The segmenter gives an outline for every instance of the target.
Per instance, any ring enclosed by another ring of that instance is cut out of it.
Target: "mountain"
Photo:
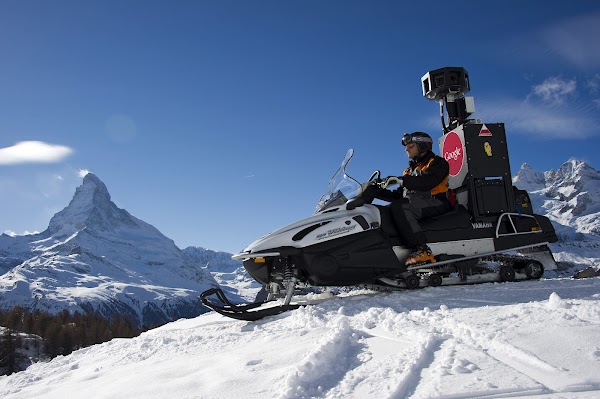
[[[550,246],[554,254],[556,260],[567,266],[600,266],[600,172],[583,161],[575,160],[570,160],[561,165],[560,169],[543,172],[536,171],[524,163],[513,179],[513,184],[518,188],[528,190],[533,206],[537,213],[545,214],[551,219],[560,241]]]
[[[5,272],[0,277],[0,307],[6,309],[19,305],[55,313],[65,308],[71,311],[96,311],[108,317],[114,314],[126,314],[140,325],[150,327],[183,317],[193,317],[207,311],[197,298],[201,292],[217,284],[211,274],[185,255],[173,242],[148,223],[136,218],[114,204],[104,183],[92,173],[86,175],[68,206],[53,216],[46,231],[33,235],[12,237],[4,234],[0,237],[0,272]]]
[[[519,189],[529,191],[527,192],[535,191],[539,190],[545,187],[545,183],[546,185],[544,174],[533,169],[525,162],[521,167],[517,174],[513,178],[513,182]]]
[[[226,293],[228,297],[233,297],[237,296],[248,302],[253,302],[262,286],[252,278],[245,270],[241,261],[236,261],[231,258],[232,254],[224,252],[219,252],[199,247],[188,247],[183,249],[183,253],[191,260],[207,270]]]

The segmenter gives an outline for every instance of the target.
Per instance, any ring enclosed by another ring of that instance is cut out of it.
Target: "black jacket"
[[[403,185],[407,190],[409,192],[428,192],[441,183],[449,174],[449,163],[443,158],[434,154],[432,151],[428,151],[424,154],[416,158],[416,160],[411,160],[403,178]],[[427,164],[432,157],[433,160],[427,169],[423,171],[416,171],[417,166]]]
[[[425,165],[433,156],[434,160],[425,171],[420,172],[418,176],[414,176],[407,174],[403,176],[403,186],[394,190],[380,189],[373,185],[368,186],[363,195],[367,202],[371,202],[375,198],[389,202],[392,202],[404,198],[404,189],[405,188],[409,197],[410,193],[421,192],[425,193],[429,192],[446,178],[449,174],[449,163],[443,158],[434,154],[431,150],[421,156],[409,162],[409,167],[405,172],[411,173],[419,165]],[[447,201],[445,194],[438,197],[446,204]]]

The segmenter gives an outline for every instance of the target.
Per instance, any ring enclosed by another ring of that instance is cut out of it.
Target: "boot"
[[[436,261],[430,249],[426,244],[422,244],[417,246],[415,250],[409,256],[406,260],[405,265],[407,266],[411,266],[423,264],[432,263]]]

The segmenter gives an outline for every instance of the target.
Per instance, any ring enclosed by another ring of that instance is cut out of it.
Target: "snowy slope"
[[[548,216],[552,221],[560,241],[551,245],[556,260],[580,268],[586,266],[600,267],[600,172],[596,170],[583,161],[571,160],[566,162],[558,169],[545,172],[537,172],[525,163],[513,179],[515,186],[529,191],[535,212]]]
[[[68,356],[33,365],[25,371],[0,379],[0,397],[5,399],[124,398],[361,398],[490,398],[513,397],[562,398],[600,398],[600,278],[585,280],[558,279],[472,286],[441,287],[387,294],[359,291],[328,300],[312,297],[314,305],[252,323],[232,320],[210,312],[193,319],[173,322],[132,339],[119,339],[77,351]]]
[[[151,326],[182,317],[194,317],[206,311],[197,299],[200,292],[217,284],[211,275],[184,255],[174,242],[160,233],[156,228],[134,217],[113,203],[104,183],[93,174],[87,174],[69,205],[52,218],[46,231],[35,235],[13,237],[3,234],[0,238],[0,265],[5,273],[0,276],[0,306],[5,309],[18,305],[55,313],[66,308],[72,311],[96,310],[107,316],[117,313],[129,315],[141,325]]]

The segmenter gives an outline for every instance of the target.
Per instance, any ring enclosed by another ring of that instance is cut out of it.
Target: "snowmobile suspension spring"
[[[294,278],[293,268],[290,264],[289,259],[289,257],[285,257],[283,261],[283,277],[284,281],[289,281]]]

